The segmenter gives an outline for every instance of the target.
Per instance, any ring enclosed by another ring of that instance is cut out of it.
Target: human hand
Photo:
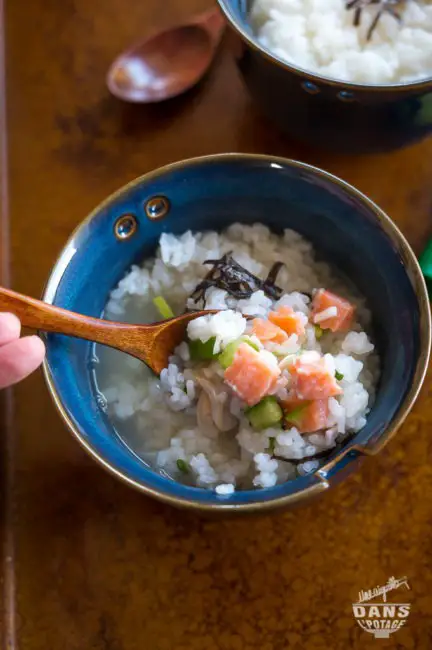
[[[0,313],[0,389],[10,386],[22,380],[30,374],[42,363],[45,353],[45,347],[39,336],[31,336],[20,338],[21,325],[19,319],[11,313]]]

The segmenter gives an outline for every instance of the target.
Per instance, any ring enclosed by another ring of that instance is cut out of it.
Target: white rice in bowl
[[[152,301],[161,295],[177,315],[187,307],[221,310],[216,314],[191,321],[187,339],[175,350],[167,367],[157,379],[140,361],[104,347],[98,348],[99,363],[96,375],[98,388],[105,396],[109,414],[116,429],[132,450],[157,470],[175,480],[214,490],[221,496],[227,496],[237,489],[266,488],[314,471],[319,467],[321,457],[344,439],[362,428],[373,403],[379,374],[379,360],[368,332],[371,316],[363,298],[328,265],[316,259],[312,245],[297,233],[288,229],[280,237],[261,224],[251,226],[235,224],[223,232],[184,233],[180,236],[162,234],[156,257],[132,268],[112,292],[105,313],[106,318],[131,322],[147,322],[159,319]],[[279,298],[271,297],[261,288],[240,299],[219,287],[212,286],[203,292],[203,299],[196,303],[189,297],[210,269],[203,262],[220,258],[228,252],[243,267],[263,280],[274,263],[284,261],[275,284],[281,289]],[[249,355],[268,372],[275,374],[268,393],[262,400],[275,411],[279,421],[268,420],[268,412],[258,425],[251,415],[257,398],[245,394],[236,378],[228,380],[228,369],[239,363],[239,340],[244,354]],[[348,330],[333,332],[324,325],[336,322],[334,307],[314,311],[315,290],[323,287],[341,296],[356,308]],[[255,323],[268,324],[272,314],[290,313],[302,334],[284,334],[281,340],[262,341],[255,333]],[[304,368],[318,368],[331,395],[317,401],[306,400],[300,389]],[[192,345],[208,346],[210,340],[213,359],[191,360]],[[319,402],[320,430],[313,430],[306,415]],[[232,347],[234,351],[227,365],[221,363]],[[289,408],[297,380],[296,401]]]
[[[362,9],[359,26],[354,24],[354,9],[347,10],[345,0],[254,0],[251,13],[251,21],[260,43],[277,56],[291,64],[298,66],[308,71],[344,81],[372,84],[390,84],[424,79],[432,75],[432,2],[428,0],[405,0],[391,7],[400,16],[400,22],[387,11],[381,15],[370,37],[368,33],[380,8],[379,4],[369,4]]]

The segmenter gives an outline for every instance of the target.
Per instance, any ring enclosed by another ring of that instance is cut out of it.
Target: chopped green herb
[[[174,314],[170,306],[162,296],[158,296],[153,299],[153,303],[156,308],[159,312],[163,319],[169,319],[174,317]]]
[[[339,381],[340,381],[344,378],[344,374],[341,373],[336,370],[335,373],[335,378]]]
[[[415,116],[415,123],[422,125],[429,125],[431,121],[432,117],[432,98],[429,93],[423,96],[424,97],[419,98],[419,102],[420,106]],[[422,265],[420,260],[421,267]]]
[[[283,415],[282,409],[274,396],[267,396],[260,401],[259,403],[245,411],[246,415],[249,420],[252,427],[258,430],[266,429],[278,425],[282,419]]]
[[[244,336],[228,344],[223,351],[218,357],[218,360],[222,368],[226,369],[233,363],[235,354],[238,348],[241,343],[246,343],[250,346],[257,351],[259,351],[259,347],[247,336]]]
[[[324,330],[318,325],[314,325],[315,334],[315,338],[318,340],[323,336],[324,332]]]
[[[273,455],[275,450],[276,442],[276,438],[274,437],[270,437],[269,440],[268,454]]]
[[[176,464],[179,470],[182,472],[186,474],[189,473],[189,468],[187,462],[182,459],[177,459]]]
[[[189,348],[191,359],[195,361],[210,360],[218,356],[214,352],[214,348],[216,341],[216,337],[212,337],[205,342],[198,340],[189,341]]]

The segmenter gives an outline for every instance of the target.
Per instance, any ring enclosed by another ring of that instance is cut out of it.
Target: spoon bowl
[[[187,23],[155,34],[124,52],[114,61],[107,75],[107,86],[112,94],[125,101],[140,103],[152,103],[170,99],[183,93],[200,81],[212,63],[225,26],[225,21],[219,9],[216,8],[191,20]]]
[[[158,375],[168,364],[168,360],[174,349],[184,338],[186,326],[191,320],[214,311],[203,311],[189,312],[171,319],[152,324],[134,325],[109,321],[90,317],[63,309],[29,297],[4,288],[0,288],[0,310],[13,312],[21,321],[24,326],[48,332],[53,332],[84,339],[105,345],[127,353],[141,360]]]

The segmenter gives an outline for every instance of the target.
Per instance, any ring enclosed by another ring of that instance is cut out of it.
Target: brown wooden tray
[[[13,458],[13,451],[14,441],[11,428],[13,415],[12,394],[11,390],[0,391],[0,420],[1,480],[0,484],[1,494],[0,498],[1,510],[0,530],[2,545],[2,558],[0,570],[2,589],[2,605],[0,623],[0,628],[2,632],[2,648],[15,648],[15,581],[14,569],[13,508],[12,484],[14,471]],[[0,285],[9,286],[10,280],[9,229],[9,206],[8,195],[7,150],[6,95],[4,49],[4,13],[3,0],[0,0]]]
[[[115,481],[90,460],[62,426],[39,372],[14,389],[13,414],[2,407],[3,516],[3,648],[10,650],[298,650],[339,650],[382,647],[430,649],[432,638],[432,481],[431,458],[432,395],[428,385],[400,433],[378,458],[367,460],[359,472],[320,500],[294,511],[259,519],[224,522],[204,521],[156,504]],[[10,222],[10,253],[14,288],[38,296],[58,252],[75,225],[106,195],[139,174],[176,159],[221,151],[255,151],[302,159],[341,176],[375,199],[397,222],[418,252],[432,232],[432,141],[389,155],[350,158],[314,151],[287,141],[258,115],[243,88],[225,44],[209,77],[195,92],[162,106],[144,107],[123,105],[107,96],[103,77],[114,54],[170,16],[172,20],[209,6],[204,0],[173,0],[140,2],[69,0],[6,0]],[[373,639],[354,622],[351,605],[360,591],[406,575],[411,586],[412,612],[405,627],[387,642]],[[1,209],[2,273],[5,279],[6,208]],[[4,414],[12,416],[10,429],[4,430]]]

